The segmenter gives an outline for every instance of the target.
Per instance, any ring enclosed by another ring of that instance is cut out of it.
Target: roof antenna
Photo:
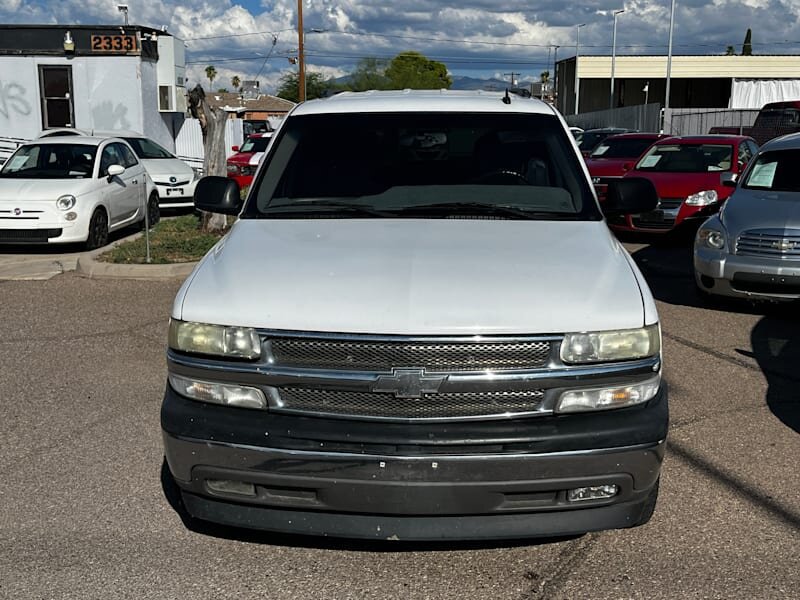
[[[505,96],[502,98],[502,102],[505,104],[511,104],[511,100],[509,95],[509,91],[507,87],[505,91]]]

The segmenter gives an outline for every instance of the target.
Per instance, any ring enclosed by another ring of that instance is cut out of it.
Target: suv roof
[[[555,115],[554,110],[547,104],[538,99],[526,98],[513,94],[507,94],[511,103],[505,104],[506,92],[436,90],[399,90],[392,91],[343,92],[327,98],[309,101],[299,105],[292,111],[291,115],[368,112],[382,113],[413,112],[487,112],[496,113],[507,112],[544,114]]]

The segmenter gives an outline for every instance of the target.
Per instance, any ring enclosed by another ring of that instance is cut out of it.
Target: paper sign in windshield
[[[17,156],[10,159],[8,167],[9,171],[13,171],[18,170],[25,166],[31,157],[29,156]]]
[[[640,167],[643,168],[651,168],[657,165],[661,159],[661,155],[654,154],[646,157],[642,160]]]
[[[747,183],[748,186],[757,187],[771,188],[774,180],[777,162],[770,162],[768,163],[760,163],[755,165]]]

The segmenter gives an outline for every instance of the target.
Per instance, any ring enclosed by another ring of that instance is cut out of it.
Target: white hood
[[[77,179],[36,179],[0,178],[0,202],[10,202],[23,205],[32,202],[54,202],[62,195],[70,194],[78,197],[92,190],[96,184],[96,180],[89,178]]]
[[[347,219],[269,220],[239,220],[225,239],[201,262],[179,292],[173,310],[173,317],[190,321],[304,331],[416,335],[485,334],[531,334],[641,327],[654,313],[651,296],[645,287],[643,299],[633,263],[602,222],[417,219]]]
[[[177,177],[189,178],[193,178],[193,171],[189,165],[177,158],[170,159],[142,159],[141,162],[152,179],[158,176],[166,176],[173,175]]]

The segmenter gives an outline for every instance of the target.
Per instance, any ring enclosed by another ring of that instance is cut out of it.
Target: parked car
[[[273,134],[272,132],[258,134],[252,134],[245,141],[241,147],[233,146],[232,150],[236,153],[227,159],[227,177],[234,179],[241,188],[247,187],[251,184],[252,180],[260,161],[264,156]]]
[[[273,132],[273,129],[269,121],[265,119],[246,119],[242,121],[243,131],[245,138],[253,134]]]
[[[682,225],[696,226],[711,214],[716,213],[733,190],[723,184],[725,178],[733,174],[738,176],[757,151],[757,146],[751,138],[744,136],[701,136],[665,138],[656,142],[624,177],[646,177],[655,185],[659,198],[659,204],[656,210],[640,214],[609,217],[609,226],[616,230],[667,233]]]
[[[586,129],[576,137],[579,149],[584,157],[588,157],[597,145],[608,137],[614,135],[631,132],[630,130],[622,128],[597,128],[593,129]]]
[[[800,134],[793,134],[769,141],[764,145],[720,213],[709,218],[699,229],[694,248],[694,264],[696,281],[699,289],[708,294],[751,299],[792,300],[800,298],[800,168]],[[736,186],[731,176],[725,184]]]
[[[628,133],[610,136],[598,144],[585,161],[600,202],[604,201],[609,181],[615,178],[619,178],[632,168],[645,151],[656,141],[665,138],[665,134],[651,133]]]
[[[193,207],[193,196],[195,187],[199,179],[198,172],[186,163],[152,140],[143,136],[129,135],[120,136],[129,144],[147,171],[154,183],[159,197],[159,206],[164,209]]]
[[[759,145],[773,139],[788,134],[800,132],[800,100],[776,102],[766,104],[761,108],[749,132]]]
[[[82,242],[90,249],[106,245],[110,232],[138,222],[144,223],[146,201],[151,226],[159,220],[158,197],[144,167],[126,142],[116,138],[59,136],[26,143],[18,148],[0,170],[0,243],[54,243]]]
[[[87,130],[75,128],[54,128],[40,132],[38,139],[55,137],[74,136],[116,137],[124,139],[129,144],[155,184],[160,208],[184,208],[193,206],[193,194],[200,170],[196,170],[152,140],[133,131],[117,131]]]
[[[437,91],[345,93],[295,106],[270,145],[244,202],[235,178],[206,177],[199,182],[194,199],[200,210],[240,216],[227,235],[200,263],[177,294],[169,325],[168,378],[161,415],[168,474],[183,498],[184,516],[251,528],[320,535],[387,539],[512,538],[566,534],[644,524],[653,513],[668,426],[667,391],[661,380],[660,335],[655,303],[636,264],[607,228],[576,146],[558,113],[543,101],[504,94]],[[650,181],[632,178],[611,184],[605,210],[642,212],[654,208],[657,199]]]

